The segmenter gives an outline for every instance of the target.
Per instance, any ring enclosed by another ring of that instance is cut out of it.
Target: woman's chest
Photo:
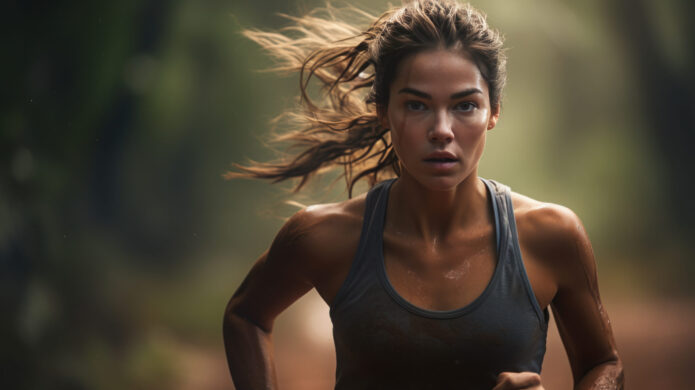
[[[383,261],[386,275],[394,289],[406,300],[419,307],[432,310],[453,310],[464,306],[475,300],[485,289],[492,278],[497,262],[497,254],[494,237],[489,231],[488,234],[478,234],[443,243],[427,243],[420,240],[404,239],[392,234],[385,233],[383,244]]]

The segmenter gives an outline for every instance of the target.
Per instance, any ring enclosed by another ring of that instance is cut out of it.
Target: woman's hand
[[[518,373],[514,372],[503,372],[498,375],[496,386],[491,390],[545,390],[541,383],[541,379],[540,375],[534,372],[522,372]]]

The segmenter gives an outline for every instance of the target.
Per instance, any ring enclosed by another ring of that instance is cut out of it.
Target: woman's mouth
[[[448,170],[454,167],[459,161],[457,157],[451,153],[447,152],[436,152],[427,156],[423,160],[428,166],[435,170],[439,171]]]
[[[428,154],[424,159],[425,162],[435,164],[448,164],[457,162],[458,158],[452,153],[444,151],[438,151]]]
[[[449,158],[443,157],[445,158],[426,158],[425,161],[431,163],[453,163],[458,161],[457,159],[453,158]]]

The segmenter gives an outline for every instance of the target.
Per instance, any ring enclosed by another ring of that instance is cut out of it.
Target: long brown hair
[[[499,108],[506,77],[506,61],[499,32],[488,26],[485,15],[468,4],[460,4],[452,0],[418,0],[388,11],[376,18],[355,8],[347,9],[354,15],[372,20],[371,25],[363,31],[339,19],[333,7],[316,10],[302,17],[285,16],[294,23],[277,33],[246,29],[243,34],[267,50],[277,61],[276,72],[299,72],[300,90],[299,110],[288,111],[275,119],[290,125],[289,131],[276,135],[275,141],[290,142],[299,152],[273,162],[251,162],[246,165],[235,164],[237,170],[226,174],[227,178],[247,177],[269,179],[276,182],[299,177],[295,190],[299,190],[314,174],[341,165],[350,197],[356,181],[368,177],[370,186],[384,178],[400,174],[398,158],[391,144],[389,129],[381,127],[378,120],[377,107],[386,107],[389,99],[389,87],[395,76],[398,64],[406,57],[422,50],[440,48],[460,50],[472,58],[488,85],[492,108]],[[315,81],[320,85],[321,97],[317,102],[309,96],[310,82]]]

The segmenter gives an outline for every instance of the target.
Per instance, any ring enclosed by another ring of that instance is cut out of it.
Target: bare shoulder
[[[570,278],[579,270],[593,270],[595,266],[593,252],[588,236],[580,219],[571,209],[561,205],[539,201],[517,193],[512,193],[512,199],[520,244],[532,258],[561,279]]]
[[[334,241],[341,237],[360,232],[365,204],[365,195],[357,197],[340,203],[318,204],[309,206],[297,212],[285,223],[278,236],[287,239],[304,244],[318,244],[327,240]]]
[[[357,247],[360,236],[365,205],[365,194],[343,202],[308,206],[291,216],[278,233],[270,249],[269,256],[273,261],[290,261],[301,270],[312,280],[312,284],[316,285],[325,274],[347,262],[348,267]]]
[[[536,200],[524,195],[512,192],[512,200],[516,219],[519,229],[523,229],[525,233],[535,239],[543,241],[563,241],[578,238],[576,235],[585,234],[583,226],[579,217],[570,209],[564,206],[552,203],[543,202]]]

